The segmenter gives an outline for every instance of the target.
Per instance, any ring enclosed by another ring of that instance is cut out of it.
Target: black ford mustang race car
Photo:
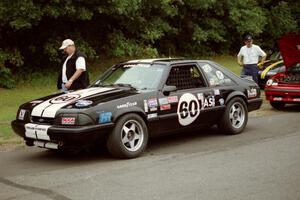
[[[143,60],[134,60],[114,65],[108,70],[93,84],[89,88],[72,92],[56,94],[35,100],[21,105],[18,111],[16,120],[11,123],[15,132],[25,139],[27,145],[53,149],[60,149],[77,148],[102,141],[106,141],[106,145],[109,151],[113,156],[123,158],[131,158],[139,156],[145,148],[149,137],[190,129],[195,129],[205,126],[210,126],[217,124],[222,132],[229,134],[237,134],[242,132],[248,122],[248,112],[259,109],[262,103],[260,96],[260,90],[257,84],[250,80],[240,78],[214,62],[205,60],[167,59],[147,59]]]

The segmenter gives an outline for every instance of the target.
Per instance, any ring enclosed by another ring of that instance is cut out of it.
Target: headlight
[[[273,82],[272,78],[271,80],[270,78],[266,83],[267,86],[271,86]]]
[[[269,79],[266,83],[267,86],[272,86],[270,85],[274,86],[277,86],[278,84],[275,80],[271,79]]]

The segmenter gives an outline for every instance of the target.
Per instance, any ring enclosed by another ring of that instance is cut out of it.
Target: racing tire
[[[271,106],[276,109],[279,110],[283,109],[285,107],[285,103],[284,102],[270,101]]]
[[[131,113],[132,114],[127,114],[121,117],[116,123],[116,125],[113,130],[109,135],[107,141],[107,148],[109,152],[113,157],[120,158],[134,158],[139,156],[145,149],[147,145],[148,141],[148,129],[143,119],[139,115]]]
[[[224,133],[229,135],[233,135],[241,133],[244,129],[247,123],[248,119],[248,112],[246,104],[243,99],[239,97],[236,97],[232,99],[227,103],[225,111],[218,125],[220,131],[224,132]]]

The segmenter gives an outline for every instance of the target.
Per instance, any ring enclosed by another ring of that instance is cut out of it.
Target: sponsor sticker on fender
[[[76,118],[74,117],[62,117],[61,124],[64,125],[74,125],[76,120]]]
[[[152,98],[154,99],[150,99],[149,98],[148,103],[149,108],[153,108],[158,106],[158,102],[156,98]]]
[[[222,98],[218,100],[220,101],[219,102],[222,107],[224,104],[224,99]]]
[[[214,107],[215,105],[215,96],[212,96],[204,97],[204,94],[202,93],[198,93],[197,96],[200,101],[201,105],[201,109],[204,109],[208,107]]]
[[[208,97],[203,99],[201,103],[202,107],[200,108],[204,109],[210,107],[214,107],[215,105],[215,97],[214,96],[210,96]]]
[[[103,112],[99,114],[99,121],[97,121],[101,124],[107,123],[111,122],[112,114],[112,112]]]
[[[160,110],[164,111],[165,110],[170,110],[171,109],[171,105],[169,104],[164,104],[166,105],[161,105],[160,108]]]
[[[151,113],[153,114],[148,114],[147,117],[148,119],[157,118],[158,114],[157,116],[157,113]]]
[[[127,102],[126,104],[118,105],[117,107],[118,109],[127,108],[134,106],[138,105],[137,104],[137,102]]]
[[[147,114],[148,110],[148,107],[147,100],[144,100],[144,110]]]
[[[176,96],[171,96],[166,99],[168,99],[168,103],[177,103],[178,101],[178,97]]]
[[[218,89],[214,89],[214,95],[220,95],[220,90]]]
[[[159,104],[162,105],[168,104],[169,102],[168,103],[168,98],[160,98],[159,100]]]

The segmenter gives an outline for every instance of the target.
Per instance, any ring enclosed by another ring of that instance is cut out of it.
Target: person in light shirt
[[[265,61],[266,57],[266,53],[257,45],[253,44],[253,39],[251,35],[247,35],[244,37],[244,41],[245,45],[241,47],[241,48],[237,56],[237,60],[239,65],[243,67],[241,74],[241,76],[251,76],[253,80],[257,83],[258,81],[258,68],[257,64],[261,61]]]
[[[66,92],[70,90],[75,90],[87,88],[89,84],[89,80],[86,63],[85,59],[85,55],[78,50],[76,48],[74,43],[71,39],[67,39],[62,42],[62,43],[61,47],[59,49],[63,50],[67,55],[65,59],[63,64],[62,69],[59,74],[57,82],[57,88],[62,90],[62,92]]]

